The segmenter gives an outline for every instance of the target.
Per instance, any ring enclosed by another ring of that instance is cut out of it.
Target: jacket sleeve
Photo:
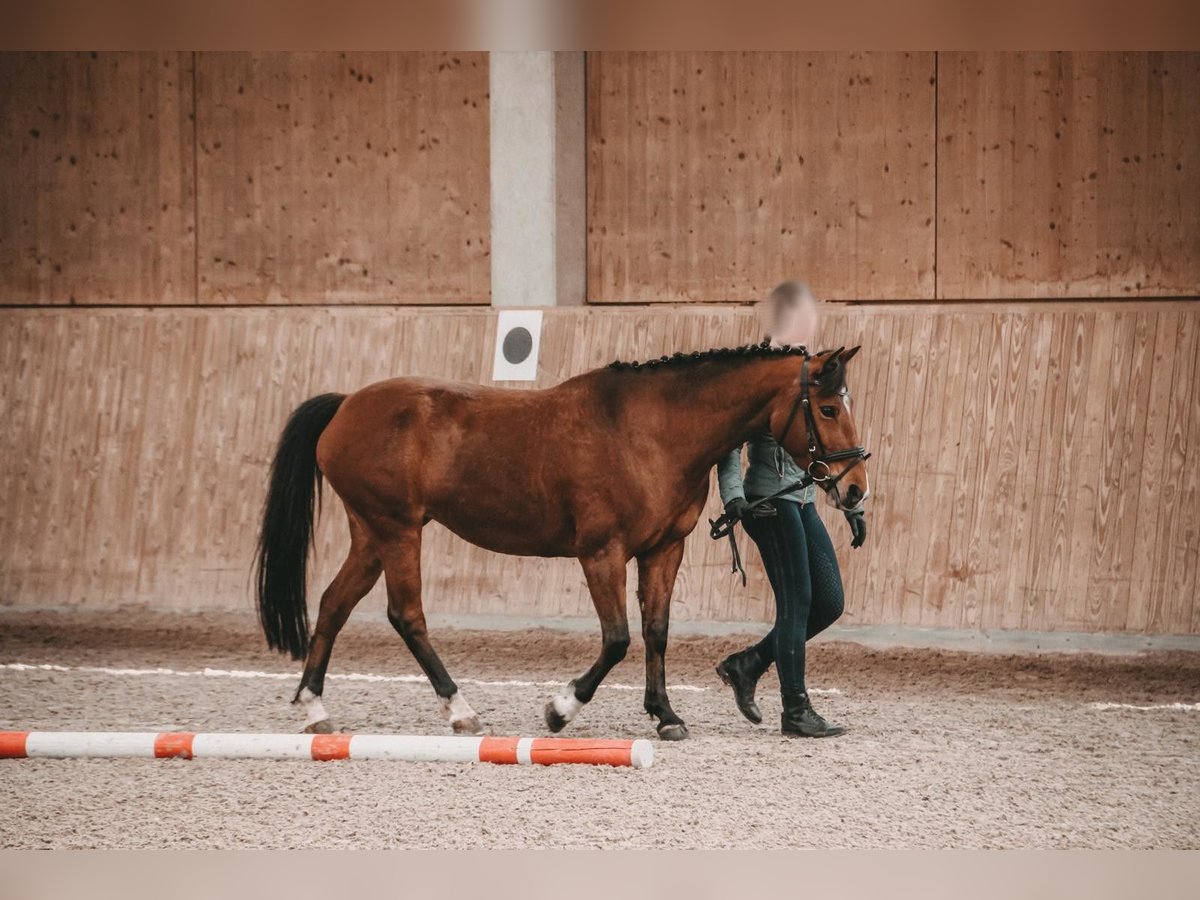
[[[719,491],[722,503],[726,504],[731,500],[737,498],[745,499],[742,472],[742,447],[740,444],[718,463],[717,470]]]

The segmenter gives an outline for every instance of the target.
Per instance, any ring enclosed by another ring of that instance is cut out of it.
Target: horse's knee
[[[406,640],[423,631],[425,627],[423,614],[419,611],[411,610],[407,608],[399,608],[388,605],[387,616],[394,629]]]
[[[627,654],[631,642],[629,634],[625,632],[607,636],[604,638],[603,655],[615,665],[624,659]]]
[[[411,627],[409,619],[404,616],[402,612],[396,610],[389,606],[387,610],[387,616],[388,620],[396,631],[402,635]]]

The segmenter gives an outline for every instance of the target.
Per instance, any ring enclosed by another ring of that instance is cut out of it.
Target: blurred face
[[[803,290],[793,300],[770,300],[772,322],[769,329],[772,340],[777,344],[813,346],[816,342],[820,320],[819,305],[809,290]]]

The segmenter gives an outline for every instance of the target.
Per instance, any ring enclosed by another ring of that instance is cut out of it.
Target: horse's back
[[[317,451],[319,465],[330,483],[343,498],[359,497],[364,503],[376,498],[391,507],[434,504],[453,485],[457,494],[474,484],[482,491],[496,492],[502,484],[510,489],[534,489],[522,474],[531,468],[545,471],[537,461],[554,435],[567,435],[574,424],[563,413],[571,404],[564,404],[557,389],[531,391],[475,385],[424,377],[400,377],[372,384],[348,396],[320,439]],[[523,460],[527,465],[515,468],[514,461]]]

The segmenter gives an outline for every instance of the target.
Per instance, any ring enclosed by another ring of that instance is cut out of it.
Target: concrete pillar
[[[490,53],[491,283],[492,304],[499,307],[575,305],[586,300],[586,221],[584,56],[583,52],[507,51]]]

